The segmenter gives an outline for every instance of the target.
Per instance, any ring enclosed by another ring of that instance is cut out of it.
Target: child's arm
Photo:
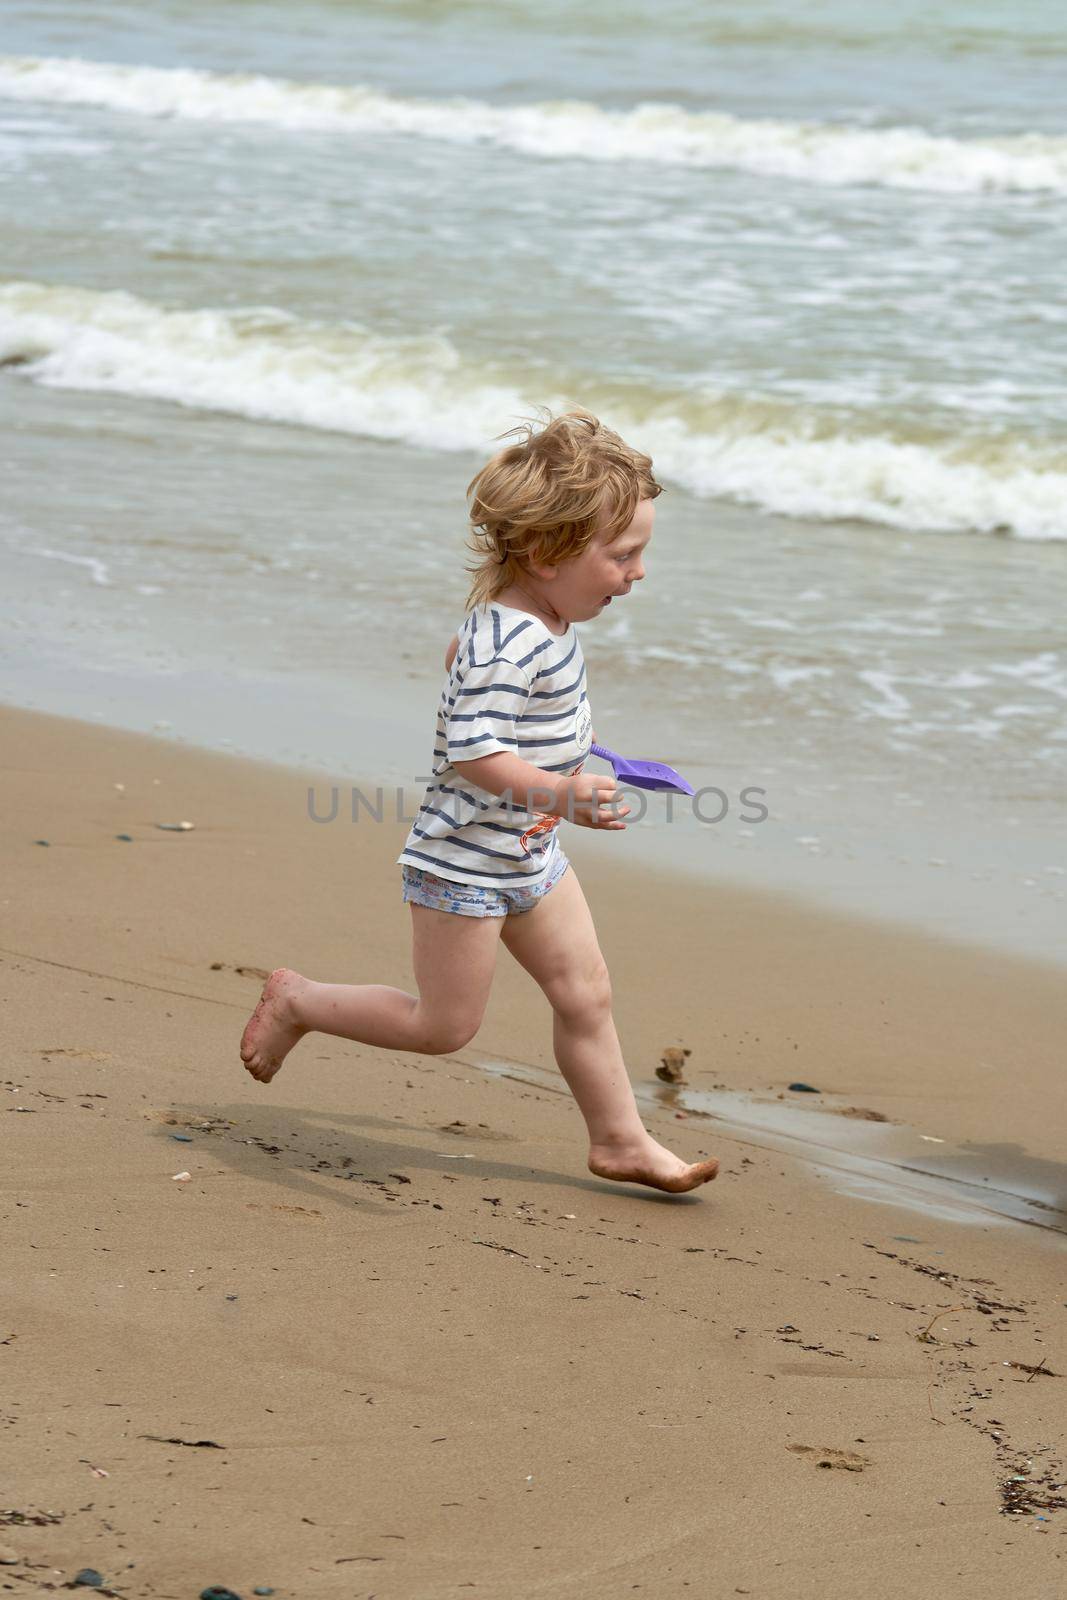
[[[456,771],[474,785],[496,795],[508,793],[511,803],[524,809],[561,817],[583,826],[622,829],[627,825],[620,818],[629,813],[630,807],[624,803],[617,812],[608,808],[617,785],[613,776],[577,774],[568,778],[543,770],[508,752],[498,752],[472,761],[452,761]]]
[[[459,644],[458,634],[453,636],[446,653],[445,662],[445,666],[446,672],[450,672]]]

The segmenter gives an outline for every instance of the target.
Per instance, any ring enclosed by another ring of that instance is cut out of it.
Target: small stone
[[[12,1547],[5,1545],[0,1545],[0,1564],[11,1565],[17,1564],[21,1561],[21,1557]]]
[[[811,1093],[818,1094],[822,1092],[813,1086],[801,1081],[796,1081],[789,1084],[788,1088],[791,1092],[800,1093]]]
[[[72,1581],[73,1586],[102,1587],[104,1583],[103,1576],[96,1569],[84,1568],[77,1573]]]
[[[209,1586],[200,1592],[200,1600],[241,1600],[240,1596],[226,1586]]]
[[[664,1048],[661,1059],[661,1065],[655,1069],[656,1076],[662,1081],[670,1083],[685,1083],[684,1072],[685,1060],[691,1053],[690,1048],[669,1046]]]
[[[120,833],[115,836],[116,840],[124,842],[134,842],[132,836],[127,833]]]

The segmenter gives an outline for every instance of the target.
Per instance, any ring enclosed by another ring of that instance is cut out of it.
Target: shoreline
[[[647,814],[618,837],[585,841],[607,861],[620,859],[620,837],[632,849],[623,868],[695,876],[703,891],[727,886],[740,893],[785,894],[814,917],[828,914],[1058,969],[1067,968],[1067,895],[1059,831],[1053,820],[957,813],[939,819],[902,806],[887,809],[859,783],[837,785],[817,796],[794,778],[727,759],[714,769],[686,759],[683,768],[699,790],[708,784],[705,813],[687,810],[688,800],[630,791],[631,805],[647,804]],[[400,785],[409,826],[424,792],[410,754],[427,748],[439,685],[410,671],[410,683],[362,681],[358,703],[333,680],[309,681],[273,674],[267,700],[263,675],[224,678],[209,667],[144,676],[146,672],[74,665],[73,658],[46,669],[21,661],[0,667],[0,707],[23,714],[48,716],[268,766],[275,771],[301,771],[318,795],[384,786],[389,808]],[[599,716],[601,738],[618,748],[658,750],[654,722],[632,710],[626,740],[612,732],[616,714]],[[357,774],[330,753],[342,747],[367,753]],[[765,822],[751,826],[752,808],[770,810]],[[723,794],[729,809],[719,825],[711,821],[723,808]],[[241,746],[223,730],[241,728]],[[740,798],[749,791],[756,795],[744,810]]]
[[[747,1088],[778,1092],[772,1044],[741,1021],[758,1017],[770,996],[776,1021],[788,1023],[785,1044],[799,1046],[788,1067],[795,1078],[815,1072],[830,1095],[881,1093],[894,1120],[917,1127],[933,1114],[941,1120],[935,1134],[957,1144],[996,1133],[1023,1141],[1035,1156],[1057,1152],[1041,1101],[1067,1025],[1067,1002],[1058,965],[961,943],[882,920],[845,915],[791,895],[728,881],[700,881],[662,861],[629,859],[623,871],[603,846],[617,841],[571,826],[567,851],[582,879],[606,957],[646,981],[649,952],[656,952],[656,1000],[679,1032],[694,1033],[703,1026],[700,998],[692,992],[695,963],[713,1005],[727,1007],[735,1028],[725,1032],[737,1066],[755,1076]],[[298,766],[236,755],[62,716],[5,708],[4,746],[25,742],[64,764],[63,750],[94,768],[148,767],[175,775],[188,799],[170,798],[170,810],[188,812],[196,825],[188,837],[168,838],[145,809],[132,819],[129,789],[99,780],[91,805],[111,812],[110,822],[89,829],[72,817],[75,839],[53,839],[52,848],[102,849],[117,841],[106,826],[132,830],[130,844],[229,852],[232,870],[242,871],[241,818],[239,796],[249,796],[314,857],[333,860],[341,873],[358,865],[375,882],[374,912],[389,915],[396,948],[404,949],[408,931],[394,859],[410,826],[407,810],[394,819],[386,802],[381,823],[362,810],[359,827],[313,824],[307,798],[324,775]],[[811,1054],[799,1054],[801,1025],[828,1050],[835,1021],[854,1027],[866,1011],[878,1030],[860,1038],[849,1071],[828,1073]],[[974,1038],[982,1042],[959,1089],[930,1078],[940,1057]],[[655,1058],[657,1033],[631,995],[621,1003],[644,1060]],[[973,1091],[990,1113],[989,1127],[963,1105],[958,1089]],[[150,810],[167,806],[168,780],[142,794]],[[1018,1073],[1019,1041],[1025,1039],[1030,1079]],[[553,1067],[550,1050],[530,1057],[532,1068]],[[497,1033],[480,1044],[509,1055]],[[880,1035],[899,1028],[904,1051]],[[715,1071],[731,1077],[721,1060]]]

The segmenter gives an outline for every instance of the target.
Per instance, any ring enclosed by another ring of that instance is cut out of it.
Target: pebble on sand
[[[684,1070],[685,1060],[691,1055],[691,1050],[686,1047],[669,1046],[664,1048],[661,1059],[661,1065],[655,1069],[656,1075],[661,1081],[672,1083],[684,1082]]]

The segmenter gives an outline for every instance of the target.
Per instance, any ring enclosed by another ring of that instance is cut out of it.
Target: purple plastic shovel
[[[606,760],[611,764],[616,778],[622,783],[650,790],[672,790],[692,795],[694,791],[691,785],[672,768],[660,762],[628,759],[597,743],[592,743],[590,753]]]

